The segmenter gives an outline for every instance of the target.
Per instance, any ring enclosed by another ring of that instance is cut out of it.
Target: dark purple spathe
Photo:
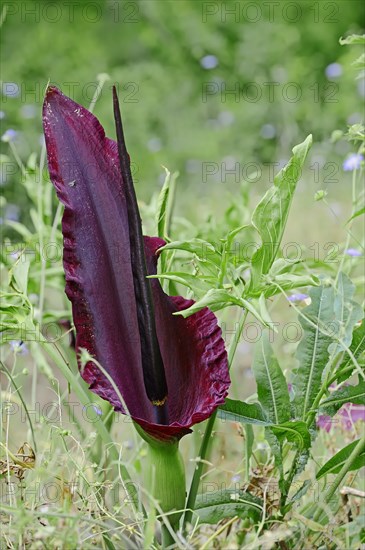
[[[90,112],[64,95],[55,86],[47,89],[43,112],[43,119],[50,175],[58,196],[65,208],[62,226],[64,238],[64,266],[66,277],[66,293],[72,303],[73,318],[76,329],[76,349],[85,348],[96,358],[112,378],[134,419],[149,433],[161,439],[184,436],[192,425],[209,417],[219,404],[223,403],[230,383],[227,356],[215,315],[207,308],[186,319],[171,314],[176,311],[189,307],[192,302],[180,297],[169,297],[163,291],[157,279],[152,281],[157,333],[166,374],[168,394],[169,425],[155,424],[152,404],[147,397],[143,380],[140,345],[131,263],[125,192],[121,177],[116,143],[106,137],[102,126]],[[118,410],[123,411],[116,391],[94,363],[88,362],[81,374],[90,385],[90,389],[108,401]],[[149,274],[156,273],[158,250],[165,243],[161,239],[145,237],[145,252]]]

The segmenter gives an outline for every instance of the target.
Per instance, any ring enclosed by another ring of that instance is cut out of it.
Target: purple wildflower
[[[2,134],[1,140],[6,143],[14,141],[17,135],[17,133],[16,131],[12,129],[7,129],[3,135]]]
[[[345,250],[345,254],[346,254],[353,257],[357,257],[362,256],[361,250],[360,252],[359,250],[352,248],[348,248],[350,249]]]
[[[361,164],[361,163],[364,159],[364,155],[352,153],[348,157],[343,163],[343,170],[346,171],[352,171],[360,168]]]
[[[342,428],[348,431],[353,428],[353,424],[360,420],[365,421],[365,406],[349,403],[345,403],[338,412],[333,418],[327,415],[320,415],[317,419],[317,428],[323,429],[327,432],[330,432],[332,425],[336,424],[340,424]]]
[[[306,300],[306,299],[310,297],[306,294],[302,293],[296,293],[287,297],[287,300],[290,302],[298,302]]]

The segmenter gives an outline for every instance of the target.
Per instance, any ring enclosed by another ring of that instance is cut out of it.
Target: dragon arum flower
[[[94,115],[53,87],[49,87],[44,101],[43,120],[50,176],[60,201],[65,205],[62,226],[64,241],[64,267],[66,278],[66,293],[72,304],[73,319],[76,330],[76,351],[86,349],[104,369],[99,368],[95,361],[88,361],[80,373],[91,390],[111,403],[118,412],[126,413],[120,394],[130,415],[148,437],[157,442],[173,443],[189,432],[192,425],[207,419],[224,400],[230,383],[226,350],[215,315],[207,308],[187,318],[172,314],[190,306],[192,301],[179,296],[169,296],[164,293],[158,280],[145,277],[156,274],[159,249],[166,243],[158,237],[143,237],[140,218],[123,133],[117,97],[114,89],[114,109],[118,143],[106,137],[102,127]]]

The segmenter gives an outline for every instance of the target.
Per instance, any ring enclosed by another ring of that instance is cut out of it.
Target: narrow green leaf
[[[190,240],[182,241],[175,241],[168,243],[160,249],[161,251],[166,250],[181,250],[196,254],[199,258],[204,260],[212,257],[217,253],[213,245],[207,241],[201,239],[195,238]]]
[[[241,490],[224,490],[220,489],[213,492],[207,492],[198,496],[195,506],[195,512],[199,517],[200,523],[216,524],[223,519],[237,516],[241,518],[251,518],[256,522],[260,520],[262,514],[263,506],[261,499],[253,496],[251,494]]]
[[[349,222],[357,217],[361,216],[361,215],[365,214],[365,206],[358,210],[348,219],[346,223],[350,223]]]
[[[321,412],[331,416],[335,415],[338,410],[346,403],[351,403],[359,405],[365,405],[365,382],[363,381],[355,386],[345,386],[333,392],[330,397],[321,402],[320,409],[321,407]]]
[[[195,303],[190,307],[184,310],[177,312],[176,315],[180,315],[185,318],[199,311],[205,307],[209,307],[213,312],[222,309],[231,305],[234,305],[242,307],[242,301],[230,294],[226,291],[222,289],[211,289],[206,295]]]
[[[311,304],[302,310],[303,316],[299,318],[303,329],[303,336],[298,346],[296,356],[299,362],[299,366],[293,384],[295,396],[294,403],[297,417],[305,420],[308,413],[321,386],[321,381],[322,373],[329,359],[329,353],[328,348],[333,339],[325,332],[333,321],[334,317],[333,311],[334,289],[330,287],[320,287],[313,287],[310,292]]]
[[[251,424],[246,423],[244,426],[245,434],[245,457],[244,455],[245,463],[245,476],[247,481],[249,480],[250,472],[250,462],[252,454],[253,449],[254,437],[254,432],[253,428]]]
[[[267,421],[263,412],[259,404],[257,403],[249,404],[242,401],[234,400],[226,398],[225,403],[218,408],[218,416],[223,420],[227,420],[235,422],[239,422],[245,424],[258,424],[266,426],[273,424]]]
[[[267,418],[274,424],[280,424],[289,420],[290,416],[290,399],[286,380],[278,362],[273,354],[269,341],[268,331],[264,331],[260,341],[256,344],[252,369],[256,380],[259,401]]]
[[[30,261],[22,255],[20,257],[9,272],[10,278],[9,285],[15,290],[22,294],[26,295],[27,291],[29,272],[30,265]]]
[[[162,239],[166,238],[167,234],[167,229],[166,224],[167,218],[166,214],[171,181],[171,174],[169,170],[164,167],[165,173],[166,174],[163,186],[159,194],[157,202],[156,220],[157,234]]]
[[[337,453],[328,461],[322,467],[318,472],[316,476],[317,480],[327,474],[335,474],[339,472],[345,463],[360,440],[356,440],[351,443],[342,449]],[[360,454],[353,463],[351,469],[349,470],[353,471],[359,469],[365,465],[365,444],[364,447]]]
[[[189,288],[195,292],[198,291],[204,294],[208,292],[212,287],[215,283],[214,279],[211,279],[211,282],[205,280],[210,278],[208,277],[204,278],[200,276],[198,277],[190,273],[182,272],[171,272],[163,273],[151,276],[148,276],[148,278],[157,278],[161,280],[165,280],[172,281],[178,284],[181,284]]]
[[[274,184],[267,192],[254,211],[252,218],[252,223],[260,235],[261,239],[261,246],[254,254],[251,259],[252,269],[252,275],[251,284],[255,288],[262,276],[268,273],[277,255],[285,227],[289,212],[290,205],[295,191],[296,185],[301,176],[302,170],[308,151],[312,144],[312,137],[310,134],[304,142],[293,148],[293,155],[288,164],[274,177]]]

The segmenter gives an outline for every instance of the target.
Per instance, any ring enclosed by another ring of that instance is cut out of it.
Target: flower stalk
[[[169,522],[174,531],[177,530],[179,522],[185,508],[186,492],[186,484],[184,463],[179,448],[179,442],[177,439],[173,441],[163,442],[152,437],[148,434],[136,423],[133,423],[139,435],[147,442],[148,456],[148,465],[145,478],[146,487],[151,495],[158,503],[160,510],[166,515]],[[163,522],[163,518],[159,517],[160,521]]]

